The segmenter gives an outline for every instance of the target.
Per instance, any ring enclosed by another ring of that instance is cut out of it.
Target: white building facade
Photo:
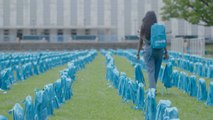
[[[154,10],[159,18],[158,22],[162,22],[160,19],[160,10],[163,5],[162,0],[0,0],[0,41],[12,42],[16,42],[18,38],[23,39],[32,39],[30,40],[43,39],[48,40],[52,42],[57,42],[61,41],[68,42],[74,40],[80,40],[86,38],[93,40],[93,39],[101,41],[121,41],[138,35],[138,29],[140,28],[142,19],[146,12],[150,10]],[[167,31],[172,31],[171,36],[182,35],[198,35],[202,37],[213,37],[213,29],[195,25],[192,25],[183,20],[173,19],[164,23],[167,27]]]

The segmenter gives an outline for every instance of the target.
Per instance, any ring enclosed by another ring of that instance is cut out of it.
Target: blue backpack
[[[167,46],[167,42],[166,39],[167,39],[166,37],[165,26],[161,24],[155,23],[155,24],[151,26],[151,48],[155,49],[159,49],[164,48]]]
[[[24,114],[23,109],[19,103],[16,103],[14,107],[9,111],[10,112],[8,113],[13,115],[13,120],[24,120]]]
[[[5,116],[1,115],[0,116],[0,120],[8,120]]]

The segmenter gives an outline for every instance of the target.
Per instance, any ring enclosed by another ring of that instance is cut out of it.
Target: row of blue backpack
[[[182,54],[180,54],[180,55],[175,52],[169,52],[170,56],[170,59],[168,61],[172,63],[173,66],[179,67],[190,72],[200,76],[202,77],[213,78],[213,61],[212,59],[208,59],[206,62],[206,58],[203,58],[191,55],[185,55],[184,58]],[[135,53],[137,51],[133,50],[115,50],[112,52],[118,55],[126,57],[128,60],[132,62],[133,66],[134,66],[135,63],[140,63],[143,69],[144,67],[145,69],[144,61],[141,59],[139,62],[136,58]],[[143,52],[141,52],[141,55],[143,55]],[[187,58],[192,58],[188,60]],[[204,63],[205,60],[205,65]]]
[[[197,56],[189,55],[184,55],[184,58],[182,54],[180,54],[180,55],[175,52],[169,52],[170,56],[169,62],[171,62],[173,66],[179,67],[192,73],[194,73],[202,77],[212,78],[213,76],[213,60],[211,59],[206,60],[206,58],[201,58]],[[143,68],[145,68],[144,61],[141,59],[139,62],[136,58],[135,53],[137,51],[133,50],[115,50],[112,52],[118,55],[126,57],[129,61],[131,61],[134,66],[134,63],[140,63]],[[143,55],[143,52],[141,52],[141,55]],[[203,66],[203,64],[205,60],[205,64]],[[187,58],[192,58],[188,60]]]
[[[211,58],[207,58],[196,55],[186,54],[182,54],[184,53],[171,51],[168,53],[175,58],[181,58],[187,60],[188,60],[194,63],[199,62],[203,63],[204,64],[210,65],[213,64],[213,60]]]
[[[67,53],[61,53],[61,54],[57,52],[51,52],[51,54],[48,52],[40,52],[28,53],[24,52],[20,52],[18,53],[10,53],[12,54],[6,53],[2,55],[4,56],[1,56],[0,61],[0,68],[3,69],[10,67],[17,66],[15,65],[25,64],[31,62],[36,62],[40,60],[43,60],[55,57],[59,57],[66,56]],[[5,56],[10,56],[8,57],[3,57]],[[52,55],[53,53],[54,55],[54,56]],[[4,59],[1,59],[2,58]]]
[[[211,82],[209,86],[209,90],[207,93],[206,82],[203,78],[199,78],[197,81],[197,77],[194,75],[190,75],[190,76],[184,72],[180,72],[172,69],[172,65],[170,62],[166,64],[165,68],[163,67],[162,66],[159,75],[160,80],[161,80],[166,88],[170,88],[173,86],[177,87],[178,88],[189,95],[198,99],[196,100],[202,101],[206,101],[206,104],[210,106],[213,106],[213,83]]]
[[[114,64],[114,59],[112,57],[112,53],[110,52],[102,51],[102,53],[106,58],[106,79],[110,82],[108,83],[112,83],[112,86],[117,89],[118,93],[118,95],[120,95],[124,101],[129,102],[127,101],[132,101],[135,106],[136,109],[143,109],[144,105],[144,88],[143,83],[139,83],[135,81],[131,80],[127,77],[125,73],[120,73],[117,68]]]
[[[145,119],[148,120],[157,120],[174,119],[178,119],[178,111],[176,107],[171,107],[171,103],[169,100],[170,104],[168,105],[167,106],[168,100],[166,101],[160,100],[163,102],[159,102],[158,106],[156,108],[155,96],[155,92],[149,93],[154,90],[149,90],[146,92],[147,96],[145,99],[144,94],[144,85],[145,83],[142,71],[140,65],[138,64],[135,65],[135,81],[127,77],[125,73],[122,72],[120,73],[114,64],[114,60],[112,57],[112,53],[110,52],[102,51],[102,53],[106,58],[106,78],[111,84],[112,82],[113,87],[117,89],[118,93],[118,95],[120,95],[124,101],[132,101],[133,104],[135,104],[134,110],[135,109],[143,110],[145,115]],[[120,55],[123,54],[122,52]]]
[[[193,73],[202,77],[213,78],[213,65],[201,64],[203,63],[199,62],[194,63],[188,60],[187,60],[180,58],[171,58],[169,61],[171,62],[173,66],[181,68],[192,73]]]
[[[173,65],[171,61],[169,61],[168,63],[167,61],[165,68],[161,67],[160,74],[159,72],[159,77],[163,84],[166,89],[169,88],[170,88],[173,86],[175,86],[187,93],[191,96],[197,97],[197,99],[203,101],[207,100],[206,104],[212,106],[213,104],[213,83],[210,83],[209,90],[209,92],[207,96],[206,83],[204,79],[199,79],[198,84],[197,86],[196,81],[196,76],[192,75],[191,77],[188,77],[186,73],[182,72],[180,72],[180,76],[178,79],[177,75],[179,75],[177,71],[173,71],[172,66]],[[128,59],[131,61],[132,61],[132,59]],[[118,54],[120,55],[125,54],[121,53],[123,54]],[[124,55],[127,56],[129,55]]]
[[[32,62],[26,63],[22,65],[17,65],[14,67],[10,67],[1,71],[0,82],[0,88],[4,90],[9,90],[12,84],[18,81],[26,80],[28,78],[33,75],[37,75],[41,73],[43,73],[48,70],[54,67],[67,63],[67,62],[72,60],[82,55],[85,55],[89,52],[87,51],[76,51],[68,54],[67,53],[65,57],[64,54],[60,55],[62,57],[58,57],[55,55],[53,56],[52,54],[52,57],[55,57],[50,59],[51,58],[45,57],[48,58],[44,60],[40,60],[38,64],[38,62]]]
[[[35,93],[35,99],[33,103],[32,98],[31,96],[27,96],[25,100],[23,101],[24,105],[24,111],[23,109],[19,103],[15,104],[15,106],[11,109],[9,113],[13,114],[13,120],[47,120],[48,116],[53,115],[54,113],[54,109],[56,109],[60,108],[61,104],[66,103],[64,102],[72,98],[72,84],[75,79],[75,74],[76,74],[78,70],[80,70],[84,68],[85,65],[93,61],[97,54],[97,51],[93,50],[92,51],[88,51],[83,54],[79,54],[85,56],[79,56],[74,59],[70,62],[69,61],[67,69],[60,71],[60,74],[61,78],[55,82],[56,83],[46,85],[43,90],[36,90]],[[76,62],[79,61],[81,62]],[[84,65],[79,65],[82,64]]]
[[[160,100],[157,106],[156,104],[155,93],[155,89],[151,88],[153,89],[150,89],[146,91],[145,106],[144,112],[145,116],[145,120],[179,120],[178,110],[177,108],[172,106],[170,100]]]
[[[24,106],[24,110],[19,103],[16,103],[14,107],[8,112],[13,115],[13,120],[47,120],[47,117],[54,114],[54,109],[58,109],[62,103],[63,103],[67,100],[71,99],[72,93],[71,85],[72,85],[73,80],[64,75],[60,77],[62,78],[58,80],[55,83],[46,85],[43,90],[36,90],[35,92],[35,96],[34,103],[31,96],[27,96],[25,100],[23,102]]]
[[[196,56],[185,54],[187,55],[179,55],[179,53],[174,52],[170,52],[170,56],[173,58],[169,60],[171,61],[174,66],[179,67],[190,72],[200,76],[202,77],[213,78],[213,60],[211,59],[204,58]]]

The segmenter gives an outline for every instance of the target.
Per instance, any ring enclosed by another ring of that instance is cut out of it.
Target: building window
[[[23,30],[19,30],[21,29],[17,30],[17,38],[22,39],[23,34]]]
[[[45,36],[49,36],[50,32],[47,28],[46,30],[45,28],[44,33]]]
[[[17,33],[23,33],[23,30],[19,29],[18,28]]]
[[[71,35],[74,36],[72,35],[77,35],[77,31],[78,30],[75,29],[71,30]]]
[[[4,41],[9,41],[9,36],[10,32],[9,34],[10,31],[8,30],[4,30]]]
[[[59,35],[63,35],[63,30],[59,29],[57,33]]]
[[[30,31],[30,35],[33,35],[31,36],[36,35],[37,35],[37,30],[35,29],[31,29]]]
[[[4,34],[5,36],[9,35],[9,30],[4,30]]]
[[[90,35],[90,29],[85,29],[85,35]]]

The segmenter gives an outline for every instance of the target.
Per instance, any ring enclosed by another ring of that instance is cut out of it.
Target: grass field
[[[108,86],[108,83],[105,78],[106,69],[105,64],[105,59],[102,55],[98,54],[97,58],[90,64],[86,66],[86,68],[82,70],[77,73],[76,80],[73,85],[73,96],[71,100],[62,105],[60,109],[56,110],[54,116],[49,117],[50,120],[143,120],[144,116],[142,112],[138,110],[134,110],[130,107],[134,106],[130,103],[123,102],[120,96],[118,96],[116,89]],[[7,112],[16,102],[20,102],[28,95],[34,95],[34,88],[43,88],[43,86],[49,83],[56,81],[59,77],[59,70],[65,69],[66,65],[64,66],[58,67],[38,76],[34,76],[30,78],[26,81],[18,83],[12,87],[12,89],[6,94],[0,94],[0,113],[8,116]],[[161,99],[168,99],[172,101],[172,105],[178,108],[179,112],[179,116],[181,120],[212,120],[213,116],[213,107],[207,107],[203,102],[199,102],[194,98],[190,97],[179,90],[175,88],[169,89],[167,94],[161,95],[160,92],[162,88],[162,84],[158,83],[158,88],[157,102]],[[117,56],[113,56],[115,60],[115,63],[118,68],[120,72],[126,72],[127,76],[133,79],[134,75],[134,68],[126,58]],[[143,71],[147,83],[147,76],[145,71]]]
[[[209,51],[213,51],[213,44],[209,45],[206,45],[206,50]]]
[[[213,44],[209,45],[206,45],[206,52],[211,54],[207,54],[206,57],[208,57],[213,58],[213,53],[212,55],[213,51]]]
[[[52,120],[71,120],[69,119],[76,120],[143,120],[143,116],[141,111],[136,111],[132,109],[131,108],[132,104],[127,104],[123,102],[122,101],[122,100],[118,95],[115,89],[113,88],[108,87],[107,82],[105,78],[105,58],[99,54],[96,59],[83,70],[78,73],[77,76],[77,80],[74,84],[73,89],[73,93],[74,95],[72,99],[62,106],[62,108],[56,111],[54,116],[49,119]]]
[[[25,81],[20,82],[13,85],[11,89],[12,90],[7,91],[7,94],[0,93],[0,114],[5,115],[11,120],[12,119],[12,115],[8,115],[8,112],[17,102],[20,103],[29,95],[34,96],[34,91],[37,87],[37,89],[41,89],[46,85],[49,83],[53,83],[55,81],[59,78],[59,71],[64,69],[66,66],[65,64],[64,66],[56,67],[44,73],[37,76],[33,76],[28,79]]]
[[[182,120],[212,120],[213,116],[213,107],[209,107],[204,104],[204,102],[200,102],[198,101],[194,98],[189,96],[178,89],[177,88],[173,88],[169,89],[167,94],[162,95],[161,93],[162,87],[163,86],[159,81],[157,87],[158,92],[157,97],[157,102],[161,99],[166,99],[171,100],[173,106],[177,107],[179,111],[179,118]],[[123,64],[129,62],[124,58],[120,58],[122,57],[114,56],[116,64],[118,67],[120,72],[121,71],[126,72],[129,77],[133,79],[134,71],[134,70],[130,63],[128,64]],[[143,71],[145,78],[147,84],[148,84],[147,77],[147,75],[145,71]]]

